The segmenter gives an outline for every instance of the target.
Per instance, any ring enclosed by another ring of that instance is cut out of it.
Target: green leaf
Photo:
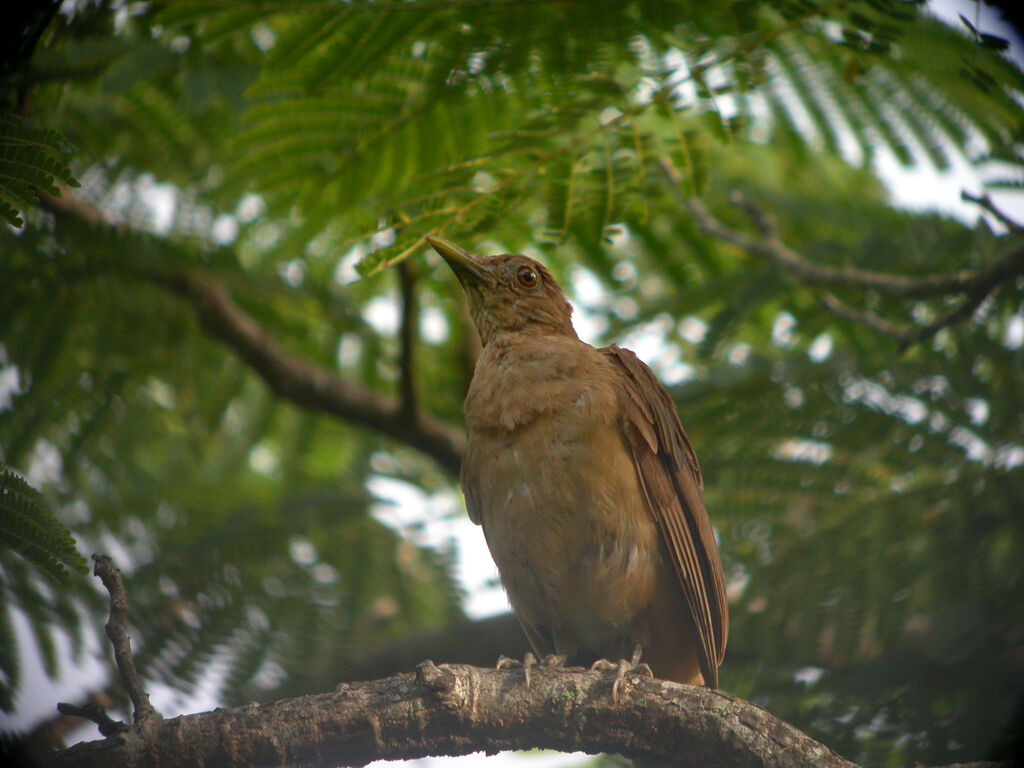
[[[30,562],[42,573],[62,585],[70,585],[71,572],[85,573],[89,570],[85,559],[77,550],[71,533],[44,507],[41,495],[21,477],[8,469],[1,469],[0,475],[0,520],[0,542]]]
[[[79,186],[66,163],[71,149],[64,137],[54,129],[0,109],[0,216],[12,226],[19,227],[24,224],[19,214],[38,203],[37,190],[53,196],[60,196],[59,182],[73,188]]]

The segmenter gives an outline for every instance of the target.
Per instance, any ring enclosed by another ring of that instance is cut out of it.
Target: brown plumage
[[[512,606],[537,654],[564,653],[574,662],[628,658],[637,643],[656,677],[716,687],[729,629],[722,571],[714,535],[701,497],[702,481],[696,458],[670,397],[648,368],[631,351],[613,345],[599,350],[579,340],[570,321],[572,309],[547,269],[522,254],[479,259],[441,238],[426,238],[448,263],[461,281],[484,346],[465,403],[468,442],[461,478],[470,517],[482,527]]]

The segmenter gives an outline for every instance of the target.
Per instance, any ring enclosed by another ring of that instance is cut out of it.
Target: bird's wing
[[[474,485],[467,472],[467,467],[470,466],[470,457],[469,455],[471,448],[467,448],[467,454],[463,459],[460,472],[461,485],[469,518],[475,525],[482,525],[482,515]]]
[[[678,418],[674,402],[647,366],[629,350],[612,345],[601,350],[623,371],[623,428],[650,508],[660,528],[700,638],[700,667],[706,685],[717,688],[718,666],[723,660],[728,631],[728,615],[722,569],[713,530],[702,500],[702,480],[696,457]]]

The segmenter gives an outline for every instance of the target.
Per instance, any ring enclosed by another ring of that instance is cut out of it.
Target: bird
[[[467,443],[459,476],[470,520],[481,526],[510,604],[537,656],[579,663],[642,657],[650,671],[659,678],[717,689],[728,633],[728,615],[722,567],[714,531],[702,500],[703,482],[697,459],[668,392],[635,353],[613,344],[599,349],[580,340],[571,322],[572,307],[550,272],[540,262],[519,253],[479,257],[438,236],[428,235],[424,240],[445,260],[460,282],[482,346],[464,403]]]

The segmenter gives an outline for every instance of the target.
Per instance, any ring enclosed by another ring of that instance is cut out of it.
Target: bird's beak
[[[463,284],[477,284],[490,281],[492,277],[490,271],[473,255],[448,240],[433,236],[426,236],[425,240],[448,264]]]

